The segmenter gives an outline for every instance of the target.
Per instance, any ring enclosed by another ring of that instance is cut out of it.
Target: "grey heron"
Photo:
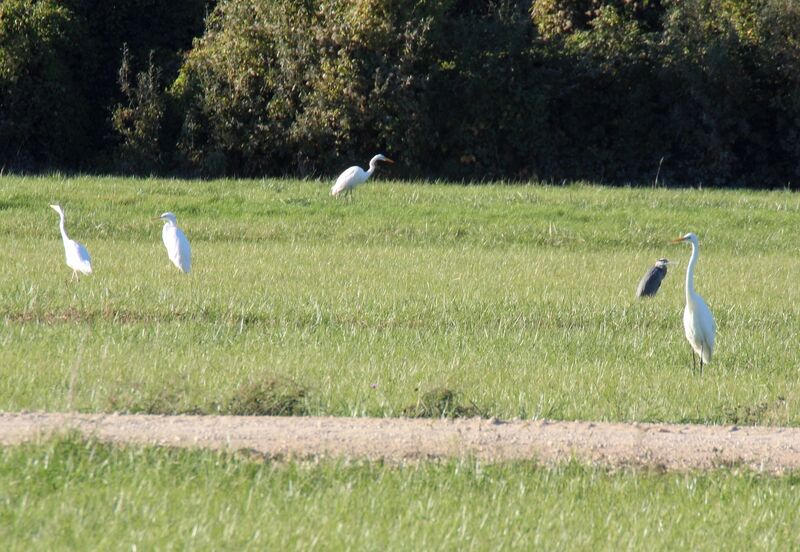
[[[667,267],[671,262],[667,258],[661,258],[656,261],[654,266],[649,269],[647,273],[643,276],[638,285],[636,293],[637,297],[645,297],[654,296],[658,291],[663,280],[667,274]]]

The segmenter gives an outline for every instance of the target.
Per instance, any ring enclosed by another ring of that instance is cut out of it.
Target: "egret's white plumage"
[[[189,273],[191,269],[191,251],[188,239],[182,231],[177,225],[176,218],[174,214],[170,212],[165,212],[157,218],[165,221],[162,231],[162,239],[167,251],[170,261],[179,269],[185,273]]]
[[[65,251],[66,262],[67,266],[73,270],[73,278],[78,278],[78,273],[88,274],[92,273],[91,259],[87,249],[79,243],[69,238],[65,229],[65,217],[63,209],[59,204],[49,206],[60,215],[60,231]]]
[[[673,243],[690,242],[692,246],[692,253],[686,274],[686,304],[683,317],[685,335],[693,350],[700,358],[701,371],[703,364],[711,363],[714,348],[716,325],[711,312],[700,295],[695,292],[693,282],[695,268],[699,254],[699,244],[697,236],[693,233],[689,233],[684,236],[673,241]]]
[[[369,170],[365,171],[361,168],[357,166],[350,167],[340,174],[335,183],[331,189],[331,196],[337,196],[341,193],[348,194],[352,193],[353,189],[360,184],[366,181],[374,172],[379,162],[393,163],[393,161],[381,154],[373,156],[369,163]]]

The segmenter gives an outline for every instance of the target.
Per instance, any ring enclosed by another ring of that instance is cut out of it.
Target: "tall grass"
[[[274,379],[290,381],[303,389],[304,413],[387,416],[400,414],[432,389],[447,388],[488,415],[580,419],[800,424],[798,387],[800,298],[796,275],[800,272],[800,196],[787,192],[768,192],[607,188],[582,184],[567,186],[449,186],[426,183],[370,182],[358,190],[352,203],[328,198],[328,182],[55,178],[4,177],[0,182],[0,319],[0,409],[135,410],[158,399],[179,411],[212,411],[244,386]],[[702,375],[693,371],[682,328],[683,276],[690,249],[667,242],[687,230],[698,233],[702,249],[695,284],[715,315],[719,331],[714,361]],[[148,220],[166,210],[175,212],[193,247],[193,274],[181,275],[169,262],[160,240],[160,223]],[[95,274],[74,283],[64,263],[56,216],[46,205],[58,201],[65,207],[68,233],[92,252]],[[656,258],[680,260],[652,301],[634,299],[637,281]]]

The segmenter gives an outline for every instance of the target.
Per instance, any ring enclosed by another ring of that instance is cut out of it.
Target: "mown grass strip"
[[[654,550],[782,549],[799,546],[800,477],[794,474],[773,478],[735,467],[704,473],[677,474],[630,468],[609,471],[574,463],[547,469],[531,463],[487,465],[472,461],[425,463],[404,467],[358,462],[301,463],[265,460],[246,453],[223,453],[157,448],[116,447],[69,436],[47,442],[0,449],[0,536],[7,550],[88,549],[120,550],[165,548],[310,549],[441,549],[552,548],[611,549],[630,548]]]

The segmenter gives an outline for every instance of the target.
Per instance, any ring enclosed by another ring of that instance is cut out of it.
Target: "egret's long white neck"
[[[366,173],[368,179],[374,172],[377,166],[377,161],[373,159],[370,162],[368,170],[367,169]]]
[[[59,226],[63,241],[65,242],[69,241],[65,228],[65,218],[63,212],[59,211],[60,221],[60,222]]]
[[[692,254],[687,268],[686,277],[686,297],[687,303],[692,301],[694,293],[693,280],[695,267],[699,254],[699,245],[693,240],[691,241],[692,247]]]

